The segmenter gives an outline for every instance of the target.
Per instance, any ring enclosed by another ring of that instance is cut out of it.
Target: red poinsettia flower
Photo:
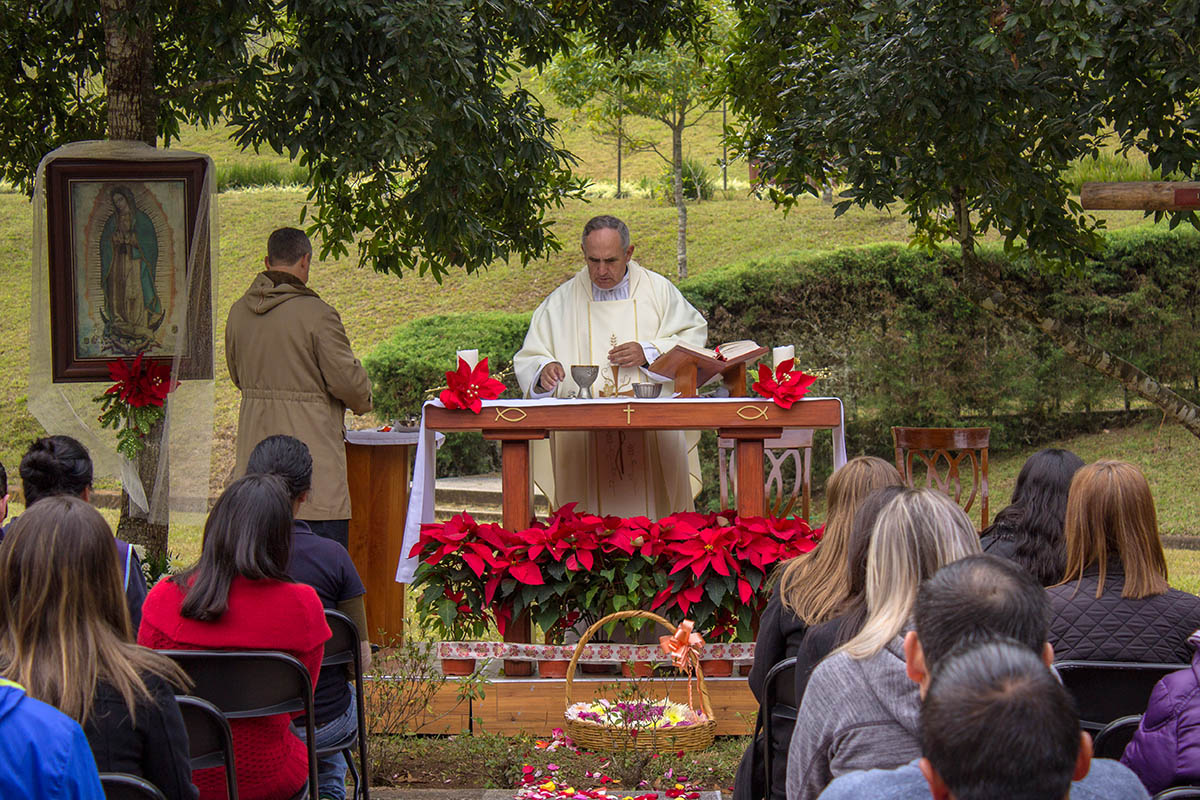
[[[481,401],[496,399],[503,393],[506,387],[503,383],[489,376],[487,358],[482,358],[473,369],[460,356],[457,371],[445,373],[448,387],[439,394],[439,398],[447,409],[468,409],[477,414],[481,411]]]
[[[168,394],[178,386],[178,382],[172,381],[170,376],[171,368],[168,362],[143,362],[143,354],[139,353],[131,362],[119,359],[107,363],[111,379],[117,383],[105,390],[106,395],[116,394],[123,401],[133,408],[140,408],[149,405],[162,407]]]
[[[794,359],[789,359],[780,363],[773,374],[768,366],[760,364],[758,368],[760,378],[752,385],[752,389],[764,397],[771,399],[782,408],[788,409],[795,402],[803,397],[817,378],[798,370],[793,371]]]

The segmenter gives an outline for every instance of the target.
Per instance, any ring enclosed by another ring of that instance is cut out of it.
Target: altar
[[[716,429],[721,437],[736,440],[738,489],[736,509],[742,516],[762,516],[765,512],[762,460],[764,440],[779,437],[785,428],[831,429],[834,470],[846,462],[843,406],[839,398],[804,398],[786,410],[769,400],[753,398],[705,398],[639,399],[622,397],[590,400],[562,399],[484,401],[479,415],[462,409],[447,409],[437,400],[425,404],[420,427],[401,558],[396,575],[397,582],[411,582],[417,559],[409,557],[413,546],[417,543],[421,524],[434,522],[434,432],[481,431],[484,438],[501,442],[503,502],[503,526],[514,531],[528,526],[532,515],[529,442],[547,437],[551,431],[648,430],[664,429],[687,430]]]

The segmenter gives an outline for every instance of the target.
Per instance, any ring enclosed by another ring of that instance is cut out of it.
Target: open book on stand
[[[667,352],[659,356],[648,368],[651,372],[674,379],[676,391],[683,397],[695,396],[696,390],[718,376],[723,376],[732,396],[746,396],[745,383],[746,365],[766,353],[768,349],[747,339],[723,344],[711,349],[680,343]]]

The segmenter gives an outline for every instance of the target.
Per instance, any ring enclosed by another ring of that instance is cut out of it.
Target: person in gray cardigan
[[[860,633],[822,662],[813,672],[800,707],[789,750],[787,773],[787,800],[814,800],[834,777],[854,770],[900,766],[919,756],[918,731],[919,696],[917,686],[906,676],[905,637],[919,585],[944,565],[980,551],[978,535],[964,512],[948,496],[931,489],[906,489],[890,501],[877,517],[868,551],[866,592],[868,615]]]
[[[1013,563],[990,554],[965,558],[943,568],[920,588],[915,613],[916,630],[905,638],[906,672],[924,700],[920,713],[917,757],[897,768],[848,773],[834,779],[820,796],[820,800],[900,800],[960,797],[1042,797],[1053,800],[1069,795],[1076,800],[1138,800],[1147,796],[1136,776],[1116,761],[1091,758],[1091,739],[1080,731],[1074,703],[1049,670],[1054,651],[1047,642],[1049,610],[1045,594],[1029,574]]]
[[[921,740],[923,757],[894,770],[874,770],[851,773],[835,779],[820,796],[820,800],[903,800],[971,798],[1016,798],[1053,800],[1147,800],[1149,794],[1132,771],[1112,759],[1092,759],[1091,737],[1080,731],[1078,713],[1068,692],[1040,659],[1023,644],[1004,638],[972,644],[941,661],[930,683],[921,711]]]

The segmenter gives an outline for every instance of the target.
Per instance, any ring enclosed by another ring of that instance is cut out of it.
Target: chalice
[[[581,399],[593,399],[593,395],[591,391],[591,386],[597,378],[599,374],[599,367],[596,365],[575,365],[570,368],[572,378],[579,387],[579,393],[578,397]]]

